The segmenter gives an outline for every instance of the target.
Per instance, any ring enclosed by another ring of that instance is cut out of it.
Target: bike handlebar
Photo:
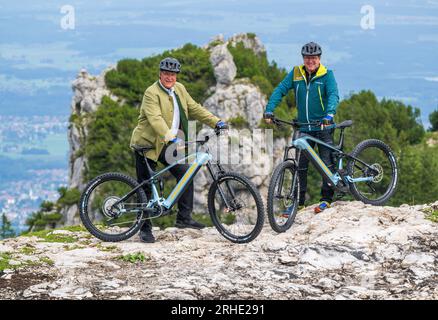
[[[187,142],[185,142],[185,145],[192,144],[192,143],[196,143],[202,145],[209,141],[209,139],[215,135],[218,136],[224,131],[226,131],[229,129],[219,129],[215,128],[214,131],[214,133],[207,135],[204,136],[204,140],[198,140]]]
[[[294,119],[291,121],[287,121],[277,118],[273,117],[275,118],[271,118],[272,122],[277,125],[286,124],[291,126],[295,128],[299,128],[299,127],[308,125],[313,126],[320,126],[323,124],[322,121],[317,120],[309,122],[299,122],[298,120]]]

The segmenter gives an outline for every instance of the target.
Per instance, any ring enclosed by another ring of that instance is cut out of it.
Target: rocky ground
[[[292,228],[287,233],[277,234],[266,225],[259,237],[249,244],[236,245],[222,238],[214,228],[199,230],[170,228],[154,232],[158,241],[153,244],[140,243],[137,236],[120,243],[104,243],[79,228],[41,233],[37,236],[8,239],[0,242],[0,299],[7,299],[438,299],[437,251],[438,247],[438,224],[426,219],[427,213],[438,209],[438,202],[430,206],[375,207],[356,202],[336,202],[332,208],[318,215],[314,215],[311,207],[300,211]]]

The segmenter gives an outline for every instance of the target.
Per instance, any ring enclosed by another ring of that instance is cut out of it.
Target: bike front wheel
[[[213,223],[217,230],[227,239],[235,243],[246,243],[252,241],[258,236],[262,229],[264,221],[264,213],[263,202],[259,193],[253,183],[247,178],[239,174],[230,172],[222,174],[213,183],[208,194],[208,209]]]
[[[382,205],[389,200],[396,190],[398,179],[398,169],[396,160],[393,152],[390,147],[380,140],[370,139],[361,142],[355,148],[350,155],[357,159],[350,159],[347,165],[347,169],[349,176],[354,180],[350,185],[350,190],[355,199],[368,204],[377,205]]]
[[[147,199],[144,191],[140,188],[131,195],[126,197],[138,185],[137,181],[130,177],[120,173],[107,173],[97,177],[88,183],[82,194],[79,205],[80,217],[87,230],[98,239],[109,242],[115,242],[127,239],[134,235],[142,225],[142,215],[143,217],[142,205],[146,203]]]
[[[270,225],[273,230],[279,233],[287,231],[292,225],[298,210],[299,200],[299,180],[297,168],[295,163],[290,161],[286,161],[277,166],[272,175],[268,190],[267,209],[267,213]]]

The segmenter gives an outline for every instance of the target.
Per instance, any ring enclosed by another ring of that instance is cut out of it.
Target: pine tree
[[[2,216],[1,220],[0,233],[0,239],[4,239],[14,237],[15,235],[15,233],[12,227],[10,222],[7,217],[5,213],[3,213]]]
[[[430,130],[433,131],[438,131],[438,109],[436,109],[436,110],[429,114],[429,120],[431,124],[431,126]]]

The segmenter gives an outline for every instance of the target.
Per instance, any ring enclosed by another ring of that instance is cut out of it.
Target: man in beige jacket
[[[133,132],[130,143],[131,147],[136,146],[151,146],[150,150],[145,153],[148,163],[152,170],[155,170],[158,161],[168,166],[165,156],[167,147],[171,144],[182,142],[177,136],[178,130],[182,130],[187,138],[188,119],[193,118],[213,128],[228,129],[227,124],[222,121],[192,99],[182,83],[176,82],[181,66],[177,59],[167,57],[160,62],[159,80],[145,90],[137,125]],[[193,183],[191,182],[178,201],[178,213],[175,226],[181,228],[191,228],[202,229],[204,225],[192,219],[191,215],[193,208]],[[146,167],[145,158],[142,154],[135,152],[137,179],[139,183],[151,177]],[[152,231],[152,225],[150,220],[146,220],[140,231],[140,240],[150,243],[155,241]],[[179,181],[190,166],[184,164],[180,164],[173,167],[170,171]],[[148,187],[145,191],[150,199],[151,192]]]

